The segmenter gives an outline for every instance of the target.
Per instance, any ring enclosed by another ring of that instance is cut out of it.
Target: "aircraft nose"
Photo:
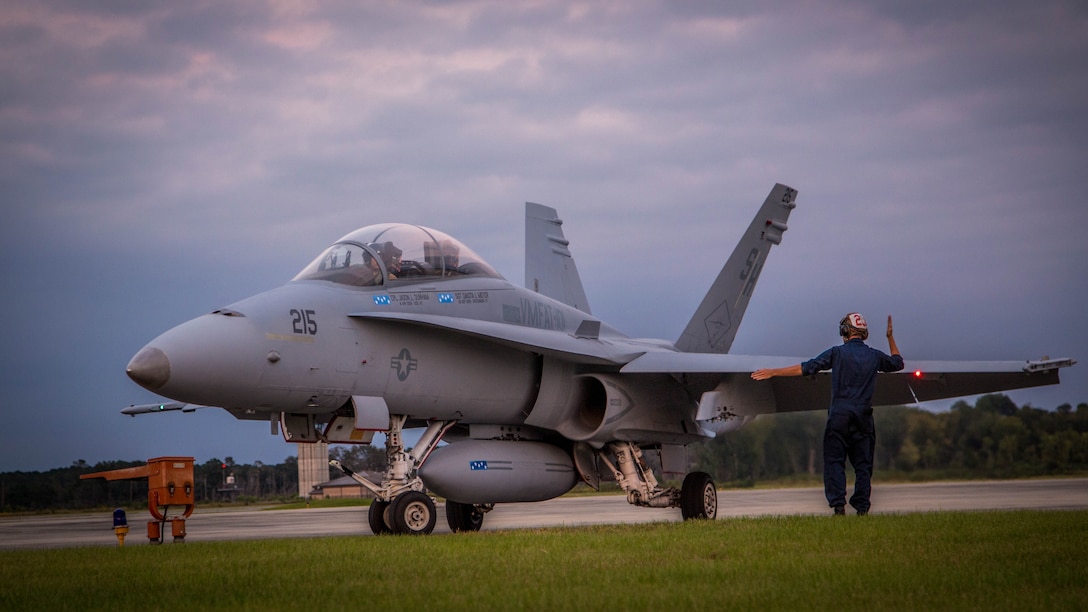
[[[209,406],[229,406],[258,403],[257,394],[263,367],[268,363],[268,338],[249,318],[237,313],[232,314],[210,313],[180,324],[155,338],[134,356],[127,367],[128,376],[139,385],[162,396],[185,403]]]
[[[136,383],[151,391],[156,391],[166,384],[170,377],[170,361],[162,350],[147,345],[133,357],[126,368],[127,375]]]

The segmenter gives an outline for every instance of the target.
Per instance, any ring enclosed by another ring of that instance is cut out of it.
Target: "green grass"
[[[1007,512],[739,519],[699,522],[511,531],[422,537],[354,537],[198,543],[0,552],[0,610],[127,609],[203,610],[213,608],[250,609],[562,609],[611,610],[762,609],[797,610],[886,609],[1078,610],[1088,608],[1088,512],[1022,512]]]

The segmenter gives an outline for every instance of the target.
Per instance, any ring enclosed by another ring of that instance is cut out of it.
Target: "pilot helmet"
[[[453,240],[445,240],[440,243],[440,247],[443,259],[443,263],[447,272],[458,268],[459,264],[459,254],[460,248]]]
[[[863,316],[859,313],[854,312],[848,314],[841,319],[839,325],[839,332],[841,337],[845,338],[849,337],[852,333],[858,333],[864,341],[868,338],[868,326]]]
[[[369,245],[381,258],[388,268],[391,265],[394,259],[398,258],[402,255],[403,251],[397,247],[391,242],[388,241],[383,243],[374,243]]]

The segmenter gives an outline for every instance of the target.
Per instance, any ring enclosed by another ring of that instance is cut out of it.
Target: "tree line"
[[[996,394],[979,397],[973,406],[960,400],[947,412],[935,413],[915,407],[887,407],[875,409],[877,432],[875,478],[916,480],[948,478],[1011,478],[1088,472],[1088,403],[1062,405],[1051,412],[1028,405],[1018,407],[1006,395]],[[722,486],[750,486],[760,481],[818,480],[822,472],[822,440],[825,416],[822,411],[763,416],[744,428],[689,447],[691,469],[708,472]],[[147,480],[124,481],[80,480],[82,474],[143,465],[143,461],[108,461],[90,465],[81,459],[67,467],[41,472],[0,472],[0,512],[145,506],[147,498]],[[217,457],[194,465],[195,503],[291,500],[298,498],[297,457],[287,457],[282,464],[238,464],[229,456],[221,461]],[[357,471],[381,472],[385,466],[385,449],[367,445],[331,446],[330,456]],[[330,468],[330,480],[342,475]]]
[[[902,406],[878,408],[873,412],[876,424],[875,478],[918,480],[950,478],[1012,478],[1088,472],[1088,403],[1080,403],[1075,409],[1068,403],[1049,411],[1026,405],[1019,407],[1003,393],[980,396],[973,406],[962,400],[955,403],[948,412],[934,413],[915,407]],[[749,486],[760,481],[795,479],[818,479],[823,475],[822,442],[826,413],[821,411],[783,414],[759,418],[748,426],[693,446],[689,455],[695,469],[709,472],[720,485]]]
[[[0,511],[7,512],[97,508],[121,506],[130,507],[146,507],[148,491],[147,480],[110,481],[100,478],[81,480],[80,475],[145,465],[146,461],[104,461],[92,465],[79,459],[67,467],[43,471],[0,472]],[[297,457],[287,457],[282,464],[270,465],[257,461],[252,464],[238,464],[229,456],[222,460],[215,458],[194,465],[194,497],[197,504],[219,501],[247,502],[259,499],[294,499],[298,492]]]
[[[146,461],[104,461],[92,465],[83,460],[79,460],[66,467],[43,471],[0,472],[0,512],[11,512],[82,509],[123,506],[128,507],[146,507],[148,491],[147,480],[110,481],[100,478],[81,480],[80,475],[145,465]],[[251,503],[257,501],[292,501],[298,498],[298,459],[293,456],[286,457],[283,463],[272,465],[256,461],[252,464],[238,464],[230,455],[221,460],[213,457],[202,463],[194,463],[194,500],[197,505],[211,503]],[[385,449],[367,445],[330,446],[330,459],[336,459],[358,471],[382,472],[385,467]],[[330,467],[329,481],[343,474]]]

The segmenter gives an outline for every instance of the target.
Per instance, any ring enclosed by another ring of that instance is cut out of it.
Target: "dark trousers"
[[[846,501],[846,485],[845,462],[849,460],[855,471],[855,487],[849,503],[858,511],[867,512],[870,507],[871,481],[875,443],[875,427],[871,408],[833,407],[829,411],[824,436],[824,474],[825,494],[830,507],[844,506]]]

